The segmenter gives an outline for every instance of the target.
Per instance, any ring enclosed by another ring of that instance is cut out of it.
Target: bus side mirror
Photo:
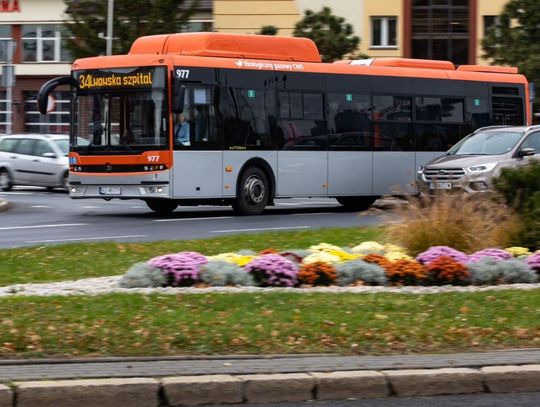
[[[186,90],[185,86],[183,86],[179,80],[175,80],[173,84],[172,110],[173,113],[182,113],[183,111],[185,94]]]
[[[73,87],[78,87],[78,82],[71,76],[63,76],[61,77],[53,78],[41,86],[38,92],[37,99],[38,109],[41,114],[47,114],[48,98],[50,93],[58,86],[65,85],[69,85]]]

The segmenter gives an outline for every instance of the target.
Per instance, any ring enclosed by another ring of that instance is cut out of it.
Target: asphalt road
[[[236,216],[230,207],[214,207],[210,206],[190,207],[180,207],[171,214],[164,216],[153,213],[143,201],[133,200],[124,201],[116,200],[71,200],[65,192],[60,190],[49,192],[44,189],[18,187],[9,192],[0,192],[0,197],[10,202],[10,206],[7,211],[0,213],[0,248],[8,248],[49,244],[57,244],[84,241],[103,241],[108,240],[125,242],[167,240],[182,240],[212,237],[242,233],[287,230],[306,230],[327,227],[335,227],[376,225],[388,220],[388,216],[380,211],[369,211],[361,213],[345,211],[334,199],[296,199],[278,200],[275,207],[270,207],[260,216]]]
[[[286,403],[256,404],[229,404],[230,407],[260,407],[264,406],[275,407],[465,407],[536,407],[540,406],[540,392],[533,392],[529,393],[499,394],[483,394],[427,397],[394,397],[383,399],[355,400],[339,401],[318,401]]]

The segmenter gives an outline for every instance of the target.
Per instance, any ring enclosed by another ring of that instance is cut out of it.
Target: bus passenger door
[[[328,196],[328,156],[327,147],[328,133],[324,117],[323,98],[322,93],[308,92],[284,92],[279,92],[280,119],[278,129],[278,143],[279,149],[278,153],[277,196]]]
[[[173,184],[172,193],[174,199],[220,198],[223,194],[223,169],[222,136],[218,129],[216,118],[217,102],[216,87],[200,84],[185,85],[184,107],[181,113],[176,113],[173,122],[174,155],[173,160]]]
[[[414,149],[414,138],[413,127],[411,124],[395,123],[379,123],[375,122],[373,126],[373,143],[374,147],[373,160],[373,195],[379,195],[392,194],[401,195],[414,193],[416,189],[416,155]]]

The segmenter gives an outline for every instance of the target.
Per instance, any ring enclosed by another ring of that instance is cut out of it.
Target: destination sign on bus
[[[104,89],[119,88],[143,88],[152,87],[154,78],[153,77],[154,72],[146,70],[144,71],[120,72],[96,70],[83,72],[78,75],[79,88],[82,90]]]

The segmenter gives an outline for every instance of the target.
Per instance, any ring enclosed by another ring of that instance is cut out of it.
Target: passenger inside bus
[[[179,113],[176,117],[174,128],[174,139],[176,143],[186,146],[190,146],[190,125],[188,119],[184,113]]]

